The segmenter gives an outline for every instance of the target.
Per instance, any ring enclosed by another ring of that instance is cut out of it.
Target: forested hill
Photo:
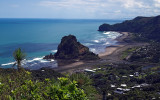
[[[158,41],[160,41],[160,14],[159,16],[151,17],[140,17],[140,16],[135,18],[132,20],[127,20],[121,23],[113,24],[115,25],[104,24],[99,27],[99,31],[119,31],[128,32],[137,33],[141,36],[148,39],[152,39]]]

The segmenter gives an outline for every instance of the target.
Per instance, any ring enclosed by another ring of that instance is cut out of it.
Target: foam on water
[[[32,60],[27,60],[23,62],[24,64],[24,68],[27,68],[33,70],[39,69],[43,67],[48,67],[53,68],[58,67],[58,65],[56,61],[54,60],[49,60],[51,61],[43,59],[43,57],[39,57],[41,58],[35,58]]]
[[[90,50],[91,51],[97,54],[102,53],[100,52],[105,52],[106,45],[107,46],[108,46],[116,44],[117,41],[115,39],[120,36],[122,35],[120,33],[111,31],[112,32],[106,32],[100,33],[96,35],[95,36],[93,40],[89,40],[85,42],[85,41],[81,43],[84,44],[86,46],[88,46]],[[58,67],[58,65],[56,61],[54,59],[49,61],[42,58],[45,56],[41,56],[43,57],[37,57],[32,59],[26,60],[26,59],[22,61],[22,66],[25,68],[33,70],[42,68],[43,67],[49,67],[53,68]],[[8,67],[13,65],[14,64],[16,63],[14,62],[9,62],[11,63],[1,64],[2,68],[3,67],[9,68]],[[56,48],[55,50],[51,50],[50,52],[55,53],[57,52]]]
[[[111,31],[107,31],[109,32],[106,32],[102,33],[107,35],[111,33]]]
[[[35,58],[31,60],[26,60],[25,58],[22,62],[22,67],[26,68],[27,69],[35,70],[39,69],[43,67],[48,67],[53,68],[58,67],[58,66],[57,62],[53,59],[49,61],[50,60],[46,60],[42,58],[44,57],[38,57],[40,58]],[[12,65],[16,63],[14,62],[10,62],[12,63],[1,64],[1,66],[8,68],[10,66],[14,66]]]
[[[103,34],[107,35],[109,39],[110,38],[115,39],[120,36],[123,35],[117,32],[111,31],[108,32],[104,32]]]
[[[111,42],[107,42],[102,45],[109,45],[110,43]]]
[[[101,42],[98,40],[93,40],[93,42],[97,43]]]
[[[90,51],[94,52],[95,54],[97,50],[94,48],[90,48]]]
[[[15,64],[15,62],[9,62],[11,63],[1,64],[1,66],[7,66]]]
[[[105,31],[104,35],[102,32],[97,31],[97,30],[99,26],[100,25],[104,23],[113,24],[118,23],[124,21],[122,20],[84,20],[66,19],[68,20],[62,19],[0,19],[0,28],[2,35],[1,33],[0,42],[0,63],[2,68],[7,68],[11,67],[14,61],[12,54],[15,49],[20,48],[27,54],[27,63],[31,63],[32,66],[36,66],[38,62],[39,63],[43,66],[51,66],[49,65],[44,65],[47,63],[51,63],[40,58],[37,59],[37,57],[41,57],[47,55],[51,53],[55,54],[58,45],[60,42],[62,37],[71,34],[76,36],[78,41],[83,44],[89,47],[90,48],[95,48],[94,52],[98,53],[99,52],[103,52],[103,50],[101,50],[106,48],[104,47],[115,43],[112,39],[114,36],[110,34],[111,32],[106,33]],[[110,44],[106,43],[109,42]]]
[[[94,40],[91,40],[92,45],[88,45],[88,47],[91,49],[89,50],[95,53],[98,54],[102,52],[105,52],[105,48],[108,46],[116,44],[117,42],[115,39],[120,36],[121,36],[121,34],[117,32],[109,31],[108,32],[104,32],[100,34],[97,34],[97,36],[95,36]]]
[[[83,43],[83,45],[88,46],[95,45],[92,43]]]
[[[58,51],[56,50],[51,50],[51,52],[56,53]]]

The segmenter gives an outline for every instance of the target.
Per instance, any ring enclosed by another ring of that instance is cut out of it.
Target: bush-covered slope
[[[144,47],[139,48],[132,53],[128,59],[130,61],[146,62],[153,63],[159,63],[160,61],[160,43],[153,43],[151,44],[146,46],[142,46]]]
[[[33,78],[34,76],[31,72],[23,70],[20,72],[15,71],[17,70],[8,69],[9,72],[3,73],[1,73],[0,74],[0,100],[88,100],[88,96],[90,96],[90,93],[80,88],[83,88],[79,86],[77,81],[73,80],[75,79],[73,77],[72,80],[66,77],[52,78],[48,78],[41,80]],[[90,83],[84,86],[90,87]],[[1,69],[1,72],[4,70],[2,69]],[[90,81],[89,78],[88,80]],[[93,87],[92,89],[94,89]],[[87,96],[86,94],[87,92]]]
[[[137,17],[132,20],[127,20],[121,23],[115,24],[114,25],[104,24],[99,27],[99,31],[119,31],[128,32],[137,33],[141,36],[148,39],[153,39],[157,41],[160,41],[160,16],[155,16],[157,17]]]

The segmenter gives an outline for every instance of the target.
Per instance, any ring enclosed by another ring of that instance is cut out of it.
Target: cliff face
[[[71,35],[67,36],[64,36],[61,41],[61,42],[58,46],[58,50],[56,54],[55,52],[54,58],[57,59],[82,59],[82,60],[86,59],[91,60],[95,59],[99,59],[98,55],[95,54],[89,51],[89,48],[85,46],[78,42],[75,36]]]
[[[144,38],[153,39],[157,41],[160,41],[160,16],[155,16],[157,17],[137,17],[132,20],[128,20],[121,23],[115,24],[114,25],[104,24],[99,27],[99,31],[119,31],[128,32],[137,33],[144,37]]]

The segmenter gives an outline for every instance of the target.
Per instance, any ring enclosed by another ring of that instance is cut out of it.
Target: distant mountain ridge
[[[98,31],[118,31],[137,33],[141,36],[148,39],[153,39],[157,41],[160,41],[160,14],[159,16],[151,17],[145,17],[139,16],[135,18],[132,20],[127,20],[121,23],[113,24],[115,25],[104,24],[100,26]]]

